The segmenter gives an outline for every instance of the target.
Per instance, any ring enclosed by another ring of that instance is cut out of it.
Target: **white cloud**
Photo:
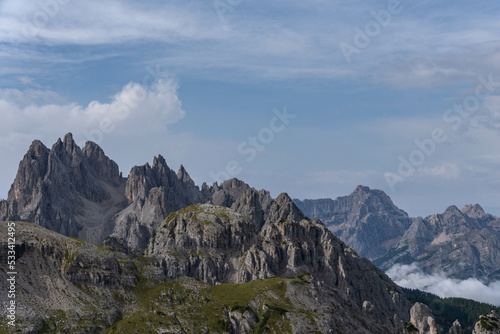
[[[387,271],[388,276],[397,284],[404,287],[422,290],[435,294],[441,297],[461,297],[500,306],[500,281],[494,282],[487,285],[476,279],[472,278],[465,280],[461,280],[449,278],[444,272],[438,272],[431,275],[425,273],[419,268],[417,262],[410,265],[395,265]]]
[[[212,21],[209,17],[204,17],[197,7],[181,6],[176,2],[152,6],[145,6],[137,3],[112,0],[104,2],[93,0],[86,1],[50,0],[40,2],[5,0],[0,5],[3,19],[0,25],[0,40],[22,42],[44,42],[54,44],[72,44],[87,45],[112,44],[141,39],[172,42],[181,39],[197,39],[217,38],[222,33],[213,25],[208,23],[217,19],[214,14]]]
[[[424,175],[439,177],[445,179],[457,179],[460,175],[460,168],[457,164],[451,163],[444,163],[440,165],[433,167],[424,167],[418,168],[418,172]]]
[[[171,79],[157,81],[151,88],[135,83],[129,83],[107,103],[92,101],[86,107],[75,103],[61,103],[62,98],[55,92],[29,89],[22,91],[15,89],[0,89],[0,107],[2,119],[0,126],[0,142],[5,148],[9,148],[10,139],[18,136],[36,138],[56,138],[68,131],[72,131],[76,138],[83,140],[97,140],[112,132],[133,135],[164,131],[167,125],[175,123],[185,116],[185,112],[177,95],[177,83]]]

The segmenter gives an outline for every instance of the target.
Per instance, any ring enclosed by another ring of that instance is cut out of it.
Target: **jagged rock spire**
[[[181,164],[177,174],[178,179],[185,183],[188,183],[193,185],[195,184],[186,170],[182,164]]]
[[[305,216],[303,213],[292,200],[287,193],[281,193],[276,199],[272,205],[270,209],[269,216],[267,220],[270,222],[278,222],[282,220],[289,220],[299,222],[305,218]]]

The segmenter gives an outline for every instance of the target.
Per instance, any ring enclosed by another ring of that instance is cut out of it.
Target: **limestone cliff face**
[[[419,334],[436,334],[440,333],[434,317],[430,309],[427,305],[420,303],[415,303],[410,311],[410,317],[411,317],[410,321],[418,331]]]
[[[188,207],[170,216],[167,221],[157,229],[146,250],[147,255],[157,259],[167,278],[173,278],[184,275],[197,278],[212,285],[222,282],[235,283],[243,283],[275,277],[293,277],[303,274],[309,273],[314,284],[327,294],[320,297],[323,301],[317,305],[318,313],[329,312],[337,307],[347,307],[350,311],[378,324],[372,328],[386,328],[387,332],[396,332],[403,329],[408,317],[408,303],[399,290],[384,273],[373,266],[368,260],[359,258],[355,251],[348,247],[331,233],[320,221],[307,219],[286,194],[281,194],[271,206],[267,220],[262,226],[248,214],[242,214],[224,207],[206,204]],[[387,314],[391,320],[387,321]]]
[[[167,218],[169,214],[192,205],[207,203],[212,203],[230,208],[237,212],[249,215],[258,226],[263,225],[267,217],[270,206],[273,201],[268,191],[258,191],[242,181],[235,179],[227,180],[219,186],[217,183],[210,187],[204,184],[201,192],[182,165],[176,174],[168,167],[164,158],[161,155],[154,159],[152,166],[147,165],[134,167],[127,180],[126,189],[126,196],[130,204],[117,215],[115,230],[104,243],[114,249],[139,254],[143,251],[157,227]]]
[[[451,328],[449,329],[448,334],[463,334],[464,332],[462,327],[459,321],[457,320],[455,320]]]
[[[361,256],[365,256],[372,260],[382,257],[387,251],[399,241],[411,223],[407,214],[395,206],[390,198],[382,191],[359,186],[350,195],[338,198],[334,200],[330,199],[294,201],[306,216],[320,219],[332,231],[349,245],[354,247]]]
[[[4,219],[30,221],[65,235],[83,238],[93,242],[100,243],[110,233],[113,215],[120,210],[124,197],[120,193],[119,189],[124,184],[124,180],[120,178],[117,165],[108,158],[104,154],[95,144],[89,143],[82,151],[75,143],[72,136],[68,133],[63,140],[59,139],[50,150],[39,141],[34,141],[20,164],[16,178],[9,192],[7,200],[0,205],[0,218]]]
[[[155,229],[170,213],[191,205],[205,202],[206,200],[182,166],[177,174],[169,168],[164,158],[160,155],[154,158],[153,165],[146,164],[142,166],[133,167],[126,182],[125,195],[129,205],[115,216],[115,226],[110,236],[106,239],[105,244],[117,250],[140,254],[144,249]]]
[[[486,214],[478,204],[464,207],[461,211],[456,206],[451,206],[442,214],[431,215],[425,218],[416,218],[401,240],[393,247],[385,257],[379,260],[382,269],[387,269],[397,263],[405,263],[416,262],[425,272],[432,272],[436,267],[445,272],[451,277],[460,279],[477,278],[486,281],[492,281],[500,279],[500,234],[500,220],[494,216]]]

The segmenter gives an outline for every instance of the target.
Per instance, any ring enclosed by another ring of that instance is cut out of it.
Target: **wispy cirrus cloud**
[[[352,79],[356,77],[366,77],[376,81],[382,81],[398,87],[418,87],[448,83],[457,80],[469,80],[486,67],[499,69],[496,60],[500,54],[500,46],[494,33],[500,26],[494,18],[494,4],[487,4],[489,11],[458,7],[452,10],[435,5],[431,2],[405,3],[403,11],[395,17],[351,64],[347,64],[339,47],[340,42],[351,43],[356,34],[354,27],[364,28],[367,23],[375,20],[371,13],[386,10],[386,6],[367,1],[345,2],[330,2],[316,1],[305,4],[299,1],[271,4],[263,2],[243,2],[226,14],[225,19],[221,20],[212,2],[202,3],[194,1],[153,2],[149,4],[126,1],[47,1],[44,7],[39,2],[5,0],[0,3],[0,42],[52,46],[101,46],[100,53],[120,53],[120,44],[129,43],[140,45],[153,61],[163,61],[164,65],[181,67],[186,71],[190,68],[219,69],[248,73],[257,78],[292,78],[315,77]],[[45,58],[57,61],[74,56],[50,48],[43,51]]]

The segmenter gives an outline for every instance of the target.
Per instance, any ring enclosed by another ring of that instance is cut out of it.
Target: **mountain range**
[[[35,140],[20,163],[17,175],[6,200],[0,201],[0,221],[16,221],[17,305],[17,331],[25,333],[359,333],[435,333],[447,330],[436,323],[428,306],[417,303],[412,306],[401,289],[380,269],[373,265],[369,259],[385,259],[381,266],[408,261],[438,261],[443,252],[421,259],[421,254],[436,245],[443,248],[459,236],[469,237],[468,232],[488,239],[487,233],[498,233],[497,218],[486,214],[477,205],[426,218],[410,218],[381,191],[359,186],[352,195],[333,200],[294,201],[284,192],[274,200],[268,191],[255,189],[237,179],[197,187],[182,165],[176,174],[161,156],[155,157],[151,165],[134,166],[125,178],[115,162],[108,158],[97,144],[90,142],[80,149],[69,133],[50,148]],[[480,257],[475,273],[460,268],[462,274],[489,275],[494,278],[495,244],[479,246],[471,243],[470,248],[491,254],[491,267]],[[461,326],[456,322],[448,332],[460,334]],[[7,271],[3,266],[0,271],[2,283],[7,279]],[[0,224],[1,235],[7,235],[7,222]],[[0,302],[6,303],[6,294],[2,291]],[[7,242],[2,240],[1,249],[8,250]],[[489,319],[494,324],[497,318],[494,313]],[[420,239],[411,237],[415,235],[426,234]],[[1,262],[7,260],[2,251]]]
[[[441,214],[436,214],[425,217],[410,218],[407,213],[396,207],[389,197],[382,190],[374,190],[359,185],[352,194],[335,199],[303,200],[293,200],[305,215],[320,219],[333,232],[348,244],[353,246],[361,256],[366,256],[382,269],[387,270],[396,264],[407,264],[416,263],[425,273],[432,274],[437,271],[445,272],[448,277],[459,279],[475,278],[486,283],[500,280],[500,218],[485,213],[480,204],[466,205],[461,211],[455,206],[450,206]]]

